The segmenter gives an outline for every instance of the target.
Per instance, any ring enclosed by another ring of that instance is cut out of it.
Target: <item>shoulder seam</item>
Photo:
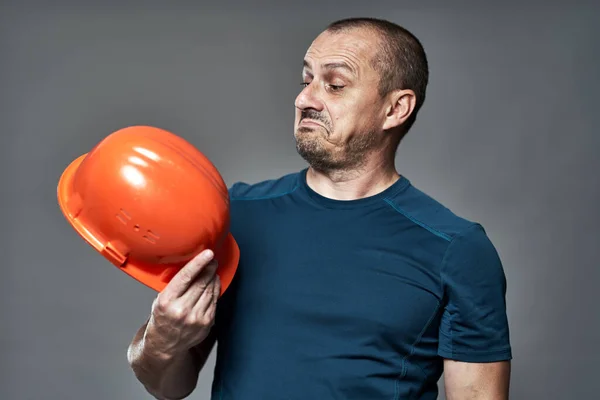
[[[249,197],[230,197],[230,201],[251,201],[262,200],[271,199],[288,195],[294,192],[299,186],[297,183],[291,190],[281,193],[263,196]]]
[[[433,228],[421,221],[416,219],[407,212],[398,206],[389,198],[385,198],[384,201],[389,205],[396,211],[407,218],[414,223],[422,227],[427,230],[431,233],[451,243],[452,237],[447,234]]]
[[[471,224],[461,231],[456,234],[452,239],[446,248],[444,252],[444,256],[440,264],[440,288],[444,293],[444,284],[445,286],[444,277],[444,266],[446,266],[446,261],[450,252],[450,249],[455,242],[465,235],[468,230],[474,227],[480,226],[481,225],[475,222],[472,222]]]

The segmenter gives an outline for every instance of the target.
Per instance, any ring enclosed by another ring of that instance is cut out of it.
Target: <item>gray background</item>
[[[416,125],[401,146],[397,160],[398,169],[421,188],[459,214],[483,223],[502,256],[508,280],[508,308],[514,352],[511,399],[597,399],[600,326],[597,307],[600,214],[598,108],[595,94],[599,93],[598,6],[583,3],[560,6],[545,3],[482,5],[454,2],[452,6],[423,2],[356,2],[249,5],[192,6],[181,2],[145,2],[140,5],[50,3],[53,7],[24,1],[18,7],[4,1],[0,7],[0,104],[2,203],[0,306],[0,399],[149,399],[126,364],[125,350],[135,331],[145,320],[155,293],[116,270],[81,240],[65,221],[56,203],[56,183],[65,165],[115,130],[131,124],[154,124],[179,134],[201,149],[219,168],[228,184],[238,180],[254,182],[304,168],[304,163],[294,150],[292,131],[294,98],[300,89],[300,65],[307,46],[328,22],[342,17],[362,15],[388,18],[409,28],[424,42],[432,68],[428,98]],[[213,363],[212,358],[191,399],[208,399]]]

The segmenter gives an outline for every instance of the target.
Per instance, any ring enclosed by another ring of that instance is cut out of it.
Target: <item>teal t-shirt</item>
[[[240,246],[241,258],[235,279],[219,302],[215,328],[217,333],[217,358],[211,397],[216,400],[353,400],[436,399],[444,358],[469,362],[489,362],[511,359],[511,351],[505,301],[506,279],[498,253],[481,225],[460,217],[412,185],[404,176],[385,191],[371,197],[350,201],[333,200],[319,195],[306,184],[306,169],[283,177],[254,184],[238,183],[230,187],[231,209],[231,231]]]

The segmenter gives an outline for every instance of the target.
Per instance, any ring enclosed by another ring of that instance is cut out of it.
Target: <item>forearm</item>
[[[197,385],[198,369],[190,352],[169,360],[161,360],[149,355],[143,353],[133,361],[131,364],[134,372],[138,379],[150,394],[156,398],[162,400],[174,400],[183,399],[190,395]]]
[[[136,333],[127,351],[128,361],[137,378],[150,394],[161,400],[183,399],[192,393],[197,384],[199,374],[216,342],[216,336],[212,328],[215,322],[216,304],[220,291],[220,280],[216,274],[217,264],[210,249],[202,252],[183,267],[157,296],[153,302],[151,315],[143,326]]]
[[[128,361],[137,378],[151,395],[160,400],[172,400],[185,398],[195,389],[200,369],[205,361],[197,358],[198,354],[191,351],[175,356],[162,354],[146,343],[144,337],[146,326],[144,325],[137,333],[128,350]]]

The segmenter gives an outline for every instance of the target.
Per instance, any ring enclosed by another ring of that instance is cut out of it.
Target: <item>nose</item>
[[[296,98],[295,103],[295,107],[300,110],[311,109],[318,111],[323,111],[323,103],[319,96],[316,92],[317,85],[314,81],[304,87],[303,89]]]

